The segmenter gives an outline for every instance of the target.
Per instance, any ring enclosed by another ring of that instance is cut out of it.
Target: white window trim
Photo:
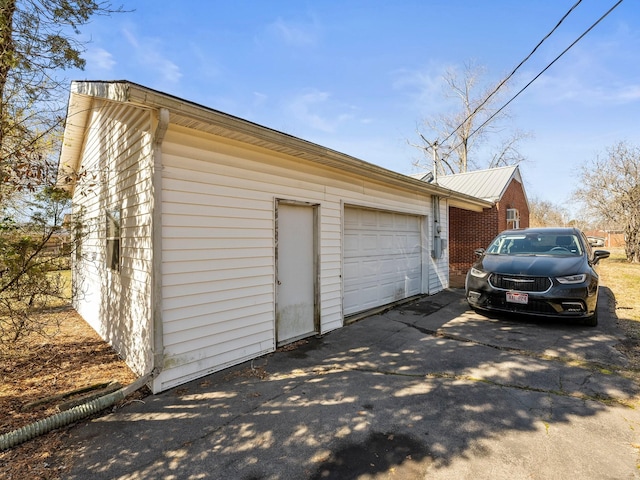
[[[106,255],[105,257],[106,265],[110,270],[118,272],[121,270],[121,231],[122,211],[121,207],[120,207],[106,211],[105,234],[105,241]]]

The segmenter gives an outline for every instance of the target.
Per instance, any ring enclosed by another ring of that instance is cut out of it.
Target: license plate
[[[527,304],[528,302],[528,294],[526,293],[512,292],[506,292],[506,301],[508,302],[522,304]]]

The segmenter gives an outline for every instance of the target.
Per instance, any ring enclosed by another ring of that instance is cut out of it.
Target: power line
[[[563,51],[551,62],[529,82],[499,109],[495,112],[484,122],[470,133],[469,138],[476,133],[488,123],[514,100],[536,80],[550,68],[558,60],[594,28],[617,7],[621,4],[623,0],[620,0],[614,5],[593,24]]]
[[[578,0],[564,15],[550,32],[546,34],[538,44],[534,48],[512,71],[505,79],[501,81],[489,95],[462,121],[460,125],[449,134],[441,143],[442,145],[448,140],[471,118],[482,108],[517,71],[522,65],[530,59],[530,58],[538,49],[560,26],[576,7],[580,4],[582,0]]]

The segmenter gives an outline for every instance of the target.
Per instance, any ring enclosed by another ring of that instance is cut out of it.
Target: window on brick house
[[[121,230],[121,212],[119,208],[106,212],[106,264],[111,270],[120,271],[120,252]]]
[[[509,208],[506,210],[507,218],[507,229],[515,229],[519,228],[520,215],[518,210],[513,208]]]

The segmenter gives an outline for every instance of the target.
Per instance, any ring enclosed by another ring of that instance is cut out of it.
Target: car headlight
[[[475,277],[481,278],[485,278],[488,274],[488,272],[485,272],[483,271],[472,267],[470,270],[470,274]]]
[[[557,281],[562,284],[576,284],[583,283],[586,279],[586,274],[576,274],[578,275],[573,275],[561,277],[556,277]]]

